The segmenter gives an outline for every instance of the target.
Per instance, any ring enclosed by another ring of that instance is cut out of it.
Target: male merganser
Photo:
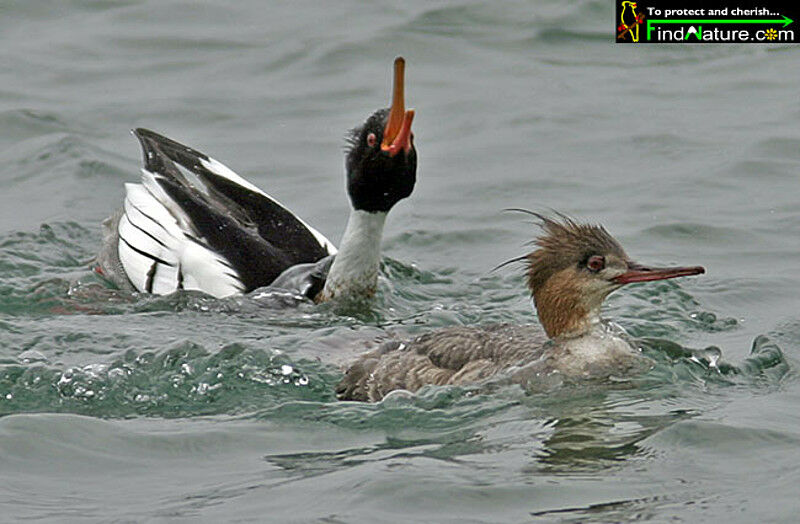
[[[265,193],[211,157],[144,128],[133,131],[143,147],[144,161],[141,184],[126,184],[125,207],[104,222],[104,245],[97,259],[97,271],[122,288],[163,295],[182,289],[202,291],[219,298],[269,285],[294,291],[320,303],[337,296],[365,297],[376,291],[382,233],[387,212],[400,200],[411,195],[416,179],[417,156],[411,126],[415,111],[404,107],[404,59],[395,59],[392,107],[378,110],[350,134],[346,156],[347,188],[352,208],[338,253],[332,242]]]
[[[500,324],[483,327],[452,327],[425,334],[406,342],[393,340],[362,356],[348,370],[336,389],[338,399],[376,402],[394,390],[415,391],[425,385],[462,385],[482,381],[506,372],[512,381],[535,386],[536,381],[549,382],[553,375],[569,379],[598,378],[623,375],[641,367],[645,358],[600,318],[601,304],[610,293],[629,283],[661,280],[705,273],[701,266],[656,268],[643,266],[632,261],[617,241],[601,226],[578,223],[561,214],[558,221],[532,212],[540,221],[544,233],[533,242],[538,248],[529,254],[511,261],[527,261],[527,285],[531,293],[541,326]]]

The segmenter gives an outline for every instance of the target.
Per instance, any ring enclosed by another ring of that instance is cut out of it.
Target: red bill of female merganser
[[[411,195],[416,179],[417,156],[411,126],[415,111],[404,107],[404,60],[399,56],[395,61],[392,107],[378,110],[350,134],[346,156],[347,190],[352,207],[338,254],[334,244],[278,202],[211,157],[144,128],[133,131],[143,148],[144,166],[140,184],[127,183],[123,209],[104,222],[104,245],[98,256],[96,270],[123,289],[165,295],[181,289],[202,291],[219,298],[268,286],[290,290],[320,302],[339,296],[368,297],[376,291],[382,234],[387,213],[400,200]]]
[[[544,233],[533,242],[537,248],[529,254],[514,261],[527,261],[527,285],[532,295],[541,326],[500,324],[483,327],[452,327],[425,334],[406,342],[393,340],[362,356],[349,368],[336,390],[339,399],[376,402],[394,390],[415,391],[426,385],[464,385],[483,381],[505,373],[513,381],[536,387],[535,381],[548,381],[554,374],[569,379],[598,378],[623,375],[641,367],[645,358],[610,326],[600,320],[600,309],[605,298],[612,292],[629,283],[661,280],[705,273],[704,267],[647,267],[632,261],[617,241],[601,226],[578,223],[561,214],[556,220],[532,212],[540,221]]]

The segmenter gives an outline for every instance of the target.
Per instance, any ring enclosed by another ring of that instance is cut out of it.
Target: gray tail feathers
[[[336,395],[339,400],[347,400],[364,402],[368,402],[372,401],[369,394],[369,382],[371,374],[379,362],[379,358],[362,358],[351,365],[347,370],[344,377],[336,386]]]
[[[338,399],[365,402],[376,402],[382,399],[385,392],[381,392],[378,382],[373,375],[383,355],[398,350],[403,345],[401,341],[392,339],[385,342],[376,350],[363,355],[347,369],[344,377],[337,385],[335,390]]]

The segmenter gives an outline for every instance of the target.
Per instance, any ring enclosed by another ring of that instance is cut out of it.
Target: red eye
[[[369,133],[367,137],[367,143],[369,147],[374,147],[377,141],[376,137],[374,133]]]
[[[595,255],[589,258],[586,264],[588,269],[594,272],[597,272],[605,268],[605,260],[603,256]]]

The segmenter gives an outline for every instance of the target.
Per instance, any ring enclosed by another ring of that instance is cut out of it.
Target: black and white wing
[[[331,242],[268,195],[217,161],[200,152],[148,130],[138,128],[133,132],[142,145],[144,156],[141,184],[126,184],[124,211],[118,226],[118,257],[127,277],[137,290],[157,294],[167,294],[179,289],[200,290],[217,297],[246,292],[269,284],[286,269],[297,264],[314,262],[337,252]]]

